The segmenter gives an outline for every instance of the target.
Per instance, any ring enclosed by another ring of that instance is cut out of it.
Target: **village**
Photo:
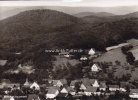
[[[115,99],[116,100],[127,100],[138,99],[138,89],[137,84],[138,84],[136,80],[133,81],[136,83],[131,83],[133,82],[126,80],[130,77],[127,73],[127,77],[123,76],[122,80],[113,77],[113,75],[117,70],[116,66],[121,66],[120,62],[115,60],[115,64],[110,63],[98,63],[99,62],[92,60],[102,55],[102,53],[100,52],[94,51],[96,50],[92,48],[88,51],[88,55],[80,55],[82,56],[78,59],[84,67],[82,69],[83,75],[84,73],[83,78],[70,80],[64,78],[62,79],[55,79],[52,77],[47,78],[49,79],[39,79],[43,81],[39,82],[37,82],[34,78],[34,81],[30,81],[27,77],[25,80],[23,84],[10,82],[10,80],[6,79],[1,80],[0,87],[0,96],[1,100],[111,100]],[[69,52],[61,52],[57,55],[61,59],[65,58],[70,60],[73,55],[72,54],[71,56]],[[106,48],[106,51],[110,51],[115,49],[117,48],[121,48],[130,45],[129,43],[124,43],[117,46],[110,47]],[[29,73],[35,72],[33,71],[35,70],[28,66],[24,67],[21,64],[17,67]],[[7,60],[1,60],[0,63],[2,67],[6,64]],[[130,68],[125,67],[124,69],[128,70],[129,69],[133,72],[135,68],[134,67]],[[100,66],[103,64],[104,66],[108,66],[107,68],[104,68]],[[113,66],[113,69],[108,68],[110,66]],[[127,66],[131,66],[132,65],[126,64]],[[18,70],[13,71],[18,73]],[[20,56],[20,53],[16,54]],[[132,86],[135,84],[137,86]],[[107,73],[109,74],[104,74]]]

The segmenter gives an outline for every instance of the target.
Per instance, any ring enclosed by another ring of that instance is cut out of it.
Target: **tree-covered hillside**
[[[138,24],[137,22],[137,18],[130,18],[122,19],[115,21],[114,20],[109,22],[101,22],[98,20],[93,23],[93,24],[76,17],[60,12],[52,10],[29,10],[31,11],[27,11],[19,13],[19,14],[12,17],[6,19],[0,22],[0,37],[2,37],[0,41],[0,48],[3,49],[7,49],[12,51],[17,50],[15,51],[20,51],[28,49],[36,46],[43,45],[48,45],[45,47],[50,48],[91,48],[91,47],[102,50],[107,46],[115,44],[124,41],[129,38],[133,37],[137,37],[138,32],[137,28],[136,28]]]

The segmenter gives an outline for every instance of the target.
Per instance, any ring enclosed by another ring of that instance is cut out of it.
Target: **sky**
[[[138,11],[138,0],[23,0],[25,1],[21,0],[11,1],[12,0],[7,1],[3,0],[4,1],[0,0],[0,20],[4,19],[11,16],[15,15],[23,11],[34,9],[51,9],[64,12],[70,14],[76,14],[82,12],[107,12],[112,13],[117,15],[121,15]],[[36,6],[40,6],[41,7],[36,7]]]
[[[0,6],[29,6],[36,5],[34,6],[39,5],[39,6],[43,5],[62,6],[69,6],[73,7],[73,6],[77,7],[75,6],[86,7],[109,7],[124,6],[132,6],[136,5],[134,6],[138,5],[138,0],[20,0],[12,1],[11,3],[11,0],[7,1],[2,1],[0,0],[1,2],[0,1]],[[28,1],[30,2],[27,2]]]

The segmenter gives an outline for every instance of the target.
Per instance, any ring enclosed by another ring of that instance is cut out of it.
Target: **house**
[[[66,79],[63,79],[59,80],[53,80],[53,86],[57,86],[60,87],[67,84],[67,80]]]
[[[64,87],[60,92],[61,93],[69,93],[69,90],[68,92],[67,88]],[[71,88],[71,87],[70,86],[70,88]]]
[[[27,78],[26,81],[23,86],[26,87],[30,87],[31,86],[31,82],[30,84]]]
[[[95,79],[90,79],[90,83],[91,83],[93,87],[99,87],[100,86],[97,80]]]
[[[11,96],[5,95],[2,100],[15,100],[13,96]]]
[[[80,90],[86,90],[88,86],[90,86],[97,87],[98,89],[99,85],[99,84],[97,80],[96,79],[92,79],[85,78],[81,79],[81,81]]]
[[[63,85],[60,80],[53,80],[53,86],[58,86],[59,87],[63,86]]]
[[[0,60],[0,66],[5,66],[8,60]]]
[[[125,92],[127,91],[124,87],[120,87],[120,91]]]
[[[88,55],[92,56],[93,55],[96,53],[94,49],[92,48],[91,48],[88,53]]]
[[[106,91],[107,86],[105,82],[100,82],[100,90],[105,91]]]
[[[81,90],[86,90],[87,86],[86,84],[82,83],[81,82],[80,89]]]
[[[129,97],[134,99],[138,99],[138,89],[130,89],[130,92]]]
[[[93,64],[91,68],[91,71],[94,72],[98,72],[102,70],[98,65],[99,64]]]
[[[49,89],[48,90],[48,91],[46,95],[46,99],[50,98],[51,99],[56,97],[59,93],[59,91],[57,89],[51,88]]]
[[[84,78],[80,80],[81,82],[80,86],[80,90],[86,90],[87,86],[88,86],[92,85],[90,83],[90,79],[86,78]]]
[[[97,88],[92,86],[88,86],[86,90],[84,92],[86,96],[91,96],[92,94],[96,94]]]
[[[109,85],[109,90],[111,91],[115,91],[120,90],[119,85]]]
[[[32,90],[34,88],[36,90],[40,90],[40,87],[37,82],[35,82],[31,84],[30,87]]]
[[[66,94],[70,93],[71,95],[75,95],[76,92],[75,91],[73,88],[66,86],[68,87],[65,87],[59,92],[62,93]]]
[[[35,94],[29,94],[27,100],[40,100],[39,96]]]

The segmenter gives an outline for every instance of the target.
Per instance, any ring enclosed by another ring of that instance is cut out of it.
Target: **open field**
[[[124,64],[122,65],[127,64],[126,57],[123,53],[122,54],[121,48],[118,48],[107,52],[106,52],[99,57],[95,59],[94,58],[94,62],[112,62],[113,65],[115,65],[115,61],[117,61],[117,60],[121,62],[121,64]]]

